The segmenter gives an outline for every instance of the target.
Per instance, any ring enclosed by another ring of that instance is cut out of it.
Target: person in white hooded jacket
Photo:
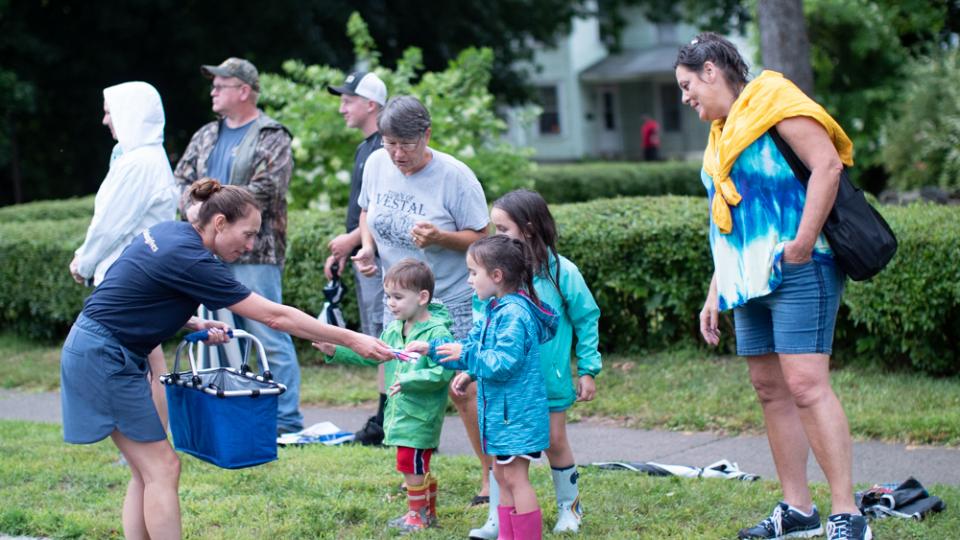
[[[78,283],[97,286],[131,240],[145,229],[161,222],[175,219],[178,193],[170,165],[163,147],[163,136],[165,117],[160,95],[154,87],[144,82],[127,82],[104,89],[104,115],[102,123],[108,128],[117,143],[114,147],[108,172],[96,195],[94,213],[83,244],[76,251],[70,266],[71,275]],[[164,393],[157,376],[167,370],[162,351],[159,346],[148,355],[151,368],[154,401],[164,425],[166,425],[166,406]]]

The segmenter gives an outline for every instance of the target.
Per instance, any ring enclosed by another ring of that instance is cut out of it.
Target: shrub
[[[76,248],[82,244],[91,217],[57,220],[29,221],[0,224],[0,258],[4,263],[0,268],[0,325],[21,334],[35,338],[49,339],[62,337],[80,309],[89,289],[78,284],[71,277],[68,268]]]
[[[888,186],[900,190],[907,190],[927,186],[937,186],[949,189],[960,189],[960,52],[952,51],[940,57],[914,62],[909,69],[909,76],[905,77],[905,91],[898,101],[898,115],[888,128],[887,139],[883,155],[885,164],[892,175]]]
[[[46,220],[63,220],[77,218],[91,218],[94,210],[94,195],[89,196],[58,200],[47,200],[9,206],[0,208],[0,223],[31,222]]]
[[[842,339],[853,344],[846,351],[870,363],[882,363],[889,367],[912,367],[925,372],[937,374],[960,374],[960,360],[956,344],[960,338],[960,267],[956,262],[960,257],[960,208],[920,203],[907,207],[882,207],[882,211],[897,235],[899,243],[898,252],[888,268],[869,282],[848,283],[843,302],[849,313],[844,325]]]
[[[621,352],[700,342],[697,315],[701,307],[712,268],[707,239],[707,205],[703,197],[665,196],[600,200],[552,207],[560,232],[559,251],[578,265],[601,307],[601,342],[603,349]],[[898,236],[901,248],[889,267],[869,282],[848,282],[837,326],[835,350],[840,361],[852,360],[880,367],[913,368],[934,374],[958,374],[960,370],[955,344],[960,338],[960,267],[954,263],[960,258],[960,207],[917,205],[880,208]],[[61,337],[81,306],[86,289],[72,282],[66,267],[86,228],[89,219],[76,219],[0,224],[0,260],[9,261],[0,268],[0,326],[34,337]],[[284,301],[314,314],[323,307],[324,265],[327,241],[342,230],[342,211],[322,212],[308,210],[291,212],[287,267],[284,274]],[[730,313],[724,313],[722,351],[732,353],[733,337]],[[355,328],[358,320],[353,292],[345,298],[345,314]],[[344,272],[345,280],[352,290],[352,271]]]
[[[705,192],[700,179],[701,162],[630,163],[626,162],[599,162],[595,163],[540,165],[533,174],[535,189],[551,204],[589,201],[602,198],[665,195],[683,195],[702,196]]]
[[[328,281],[324,273],[324,263],[329,254],[326,247],[330,239],[343,232],[344,209],[336,209],[332,211],[295,211],[290,213],[287,256],[283,280],[283,295],[285,303],[294,305],[311,314],[318,314],[322,308],[325,301],[322,290]],[[352,266],[348,260],[347,267],[341,271],[342,280],[348,291],[342,302],[344,315],[350,327],[359,329],[359,315],[357,310],[354,280]]]

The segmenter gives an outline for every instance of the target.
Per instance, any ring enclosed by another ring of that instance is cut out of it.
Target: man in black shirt
[[[325,275],[332,280],[334,264],[341,271],[345,268],[347,261],[361,246],[360,232],[358,227],[361,210],[357,202],[362,183],[364,166],[369,155],[383,145],[377,125],[377,116],[387,99],[386,86],[376,74],[359,71],[349,74],[341,86],[328,87],[329,92],[340,97],[339,111],[343,116],[347,127],[361,130],[365,138],[358,146],[355,154],[346,221],[346,233],[339,235],[329,242],[328,247],[331,253],[325,264]],[[383,296],[382,275],[379,270],[372,276],[365,276],[354,269],[362,333],[379,338],[383,327]],[[386,399],[384,384],[384,369],[382,363],[378,369],[379,404],[377,414],[369,419],[364,427],[356,433],[356,441],[366,445],[380,445],[383,439],[383,416]]]

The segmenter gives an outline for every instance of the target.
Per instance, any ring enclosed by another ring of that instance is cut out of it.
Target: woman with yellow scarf
[[[769,441],[784,497],[769,516],[754,526],[740,530],[739,538],[803,538],[823,535],[820,517],[809,490],[806,473],[807,457],[811,448],[830,485],[832,513],[826,522],[829,540],[873,538],[853,499],[851,441],[846,416],[829,383],[829,366],[835,320],[845,280],[820,229],[833,205],[843,164],[852,165],[852,143],[830,115],[778,72],[766,71],[748,83],[748,67],[733,44],[714,33],[703,33],[681,48],[674,68],[684,104],[694,107],[702,121],[712,123],[701,174],[710,202],[710,241],[715,270],[700,317],[700,332],[712,346],[719,342],[718,311],[733,309],[738,354],[747,358],[751,380],[763,410]],[[798,181],[768,131],[774,128],[812,173],[806,188]]]

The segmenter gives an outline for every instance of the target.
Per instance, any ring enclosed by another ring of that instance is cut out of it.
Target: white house
[[[541,68],[532,77],[539,94],[542,112],[533,122],[523,122],[521,111],[508,111],[509,138],[514,144],[533,147],[537,161],[562,161],[588,159],[642,160],[641,129],[642,117],[647,114],[660,124],[661,158],[698,159],[703,153],[709,126],[701,122],[694,111],[681,103],[673,67],[679,47],[696,35],[697,29],[687,25],[650,23],[634,7],[624,13],[628,22],[621,37],[622,51],[613,55],[608,52],[596,17],[574,19],[570,34],[557,42],[557,48],[538,50],[533,61]],[[752,49],[744,39],[733,37],[745,58],[751,58]]]

